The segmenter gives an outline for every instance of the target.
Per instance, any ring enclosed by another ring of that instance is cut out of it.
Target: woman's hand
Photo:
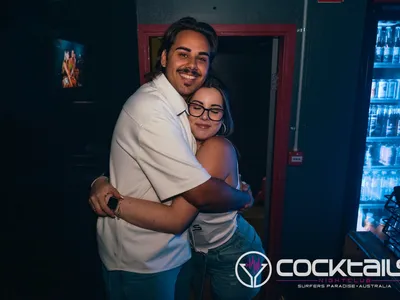
[[[121,200],[123,198],[117,190],[108,182],[108,178],[104,177],[101,177],[96,180],[92,186],[90,194],[89,203],[96,214],[103,217],[107,216],[115,218],[115,214],[107,205],[108,200],[111,196]]]
[[[254,202],[253,194],[251,189],[250,185],[245,182],[246,181],[241,181],[241,189],[243,192],[247,192],[249,194],[250,198],[250,202],[243,207],[240,211],[241,212],[243,212],[249,208],[253,206]],[[241,176],[240,179],[241,180]]]

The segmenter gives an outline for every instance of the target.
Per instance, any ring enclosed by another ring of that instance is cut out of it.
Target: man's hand
[[[107,205],[108,199],[112,196],[118,199],[122,199],[123,198],[120,194],[108,181],[107,177],[99,177],[94,183],[91,189],[90,195],[89,202],[93,210],[97,215],[105,217],[106,216],[113,217],[114,219],[115,215],[114,213]]]
[[[250,197],[250,202],[243,207],[240,211],[241,212],[243,212],[249,208],[253,206],[254,202],[253,194],[251,189],[250,185],[245,182],[246,181],[241,181],[241,190],[248,193]]]

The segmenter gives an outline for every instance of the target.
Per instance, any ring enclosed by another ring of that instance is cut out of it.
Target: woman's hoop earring
[[[227,132],[227,128],[225,124],[223,122],[221,125],[223,128],[222,134],[226,134]]]

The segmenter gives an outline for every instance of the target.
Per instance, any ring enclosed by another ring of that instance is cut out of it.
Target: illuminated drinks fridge
[[[385,236],[382,231],[386,220],[390,217],[390,213],[385,208],[385,204],[388,199],[384,196],[392,194],[394,186],[400,186],[400,15],[398,20],[381,20],[377,22],[375,49],[369,106],[368,123],[366,130],[367,135],[366,140],[364,162],[360,191],[357,225],[357,231],[371,231],[383,240]]]

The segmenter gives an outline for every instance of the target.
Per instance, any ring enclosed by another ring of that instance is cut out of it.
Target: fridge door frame
[[[345,235],[350,231],[355,231],[358,217],[358,211],[360,203],[361,184],[364,164],[364,159],[366,147],[368,118],[370,103],[371,87],[373,76],[375,48],[378,20],[400,20],[400,0],[389,1],[387,0],[376,0],[369,3],[366,17],[364,33],[363,50],[361,54],[361,59],[357,97],[355,104],[355,108],[354,121],[352,131],[352,140],[347,175],[347,184],[345,192],[345,202],[343,206],[343,218],[342,229]],[[396,4],[397,11],[390,10],[394,4]]]

